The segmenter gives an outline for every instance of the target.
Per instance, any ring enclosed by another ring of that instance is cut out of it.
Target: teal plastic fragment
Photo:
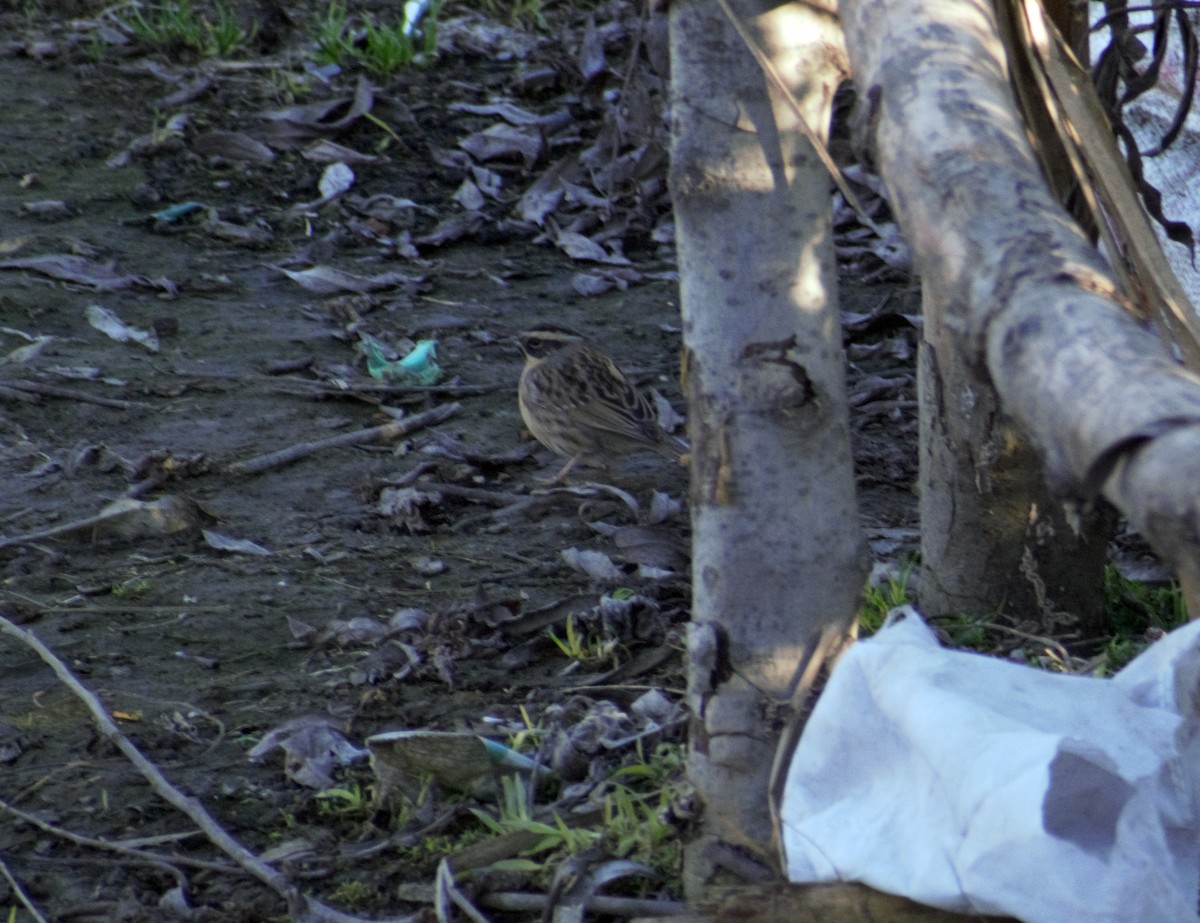
[[[436,360],[436,340],[429,339],[418,341],[411,352],[402,358],[394,361],[387,359],[385,347],[376,339],[368,334],[362,334],[359,347],[366,357],[368,373],[377,380],[406,382],[422,385],[432,385],[442,377],[442,371]]]
[[[151,217],[160,222],[170,223],[174,222],[196,210],[204,209],[206,206],[199,202],[193,201],[189,201],[169,206],[157,212],[153,213]]]
[[[480,737],[493,764],[500,767],[529,771],[535,768],[536,764],[532,759],[497,742],[486,738]]]

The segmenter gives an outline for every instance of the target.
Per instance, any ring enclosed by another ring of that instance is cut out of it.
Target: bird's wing
[[[655,443],[661,440],[662,432],[658,425],[656,408],[644,394],[634,387],[611,360],[596,353],[578,357],[582,361],[598,364],[586,374],[579,377],[587,383],[587,387],[574,396],[573,407],[578,422],[594,428],[644,442]]]

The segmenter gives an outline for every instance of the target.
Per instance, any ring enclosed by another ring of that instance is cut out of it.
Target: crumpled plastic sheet
[[[1157,642],[1111,679],[1057,674],[973,653],[943,649],[915,609],[901,606],[874,637],[854,645],[836,666],[793,753],[781,807],[781,835],[789,879],[796,882],[856,881],[936,907],[962,913],[1011,915],[1029,923],[1160,923],[1196,920],[1200,880],[1200,622],[1188,623]]]

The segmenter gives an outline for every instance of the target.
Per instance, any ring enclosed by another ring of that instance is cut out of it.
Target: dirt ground
[[[364,758],[326,769],[346,797],[323,799],[303,775],[323,768],[276,748],[251,762],[249,751],[285,721],[314,720],[320,753],[361,751],[367,736],[393,730],[484,731],[552,761],[565,777],[556,807],[585,809],[617,767],[643,764],[656,746],[681,744],[678,711],[647,716],[635,704],[651,689],[676,704],[684,686],[679,652],[688,610],[686,471],[649,457],[545,490],[557,460],[524,440],[514,394],[521,361],[512,334],[549,319],[580,327],[682,411],[677,384],[678,308],[665,179],[661,81],[634,9],[608,4],[587,15],[557,12],[551,28],[505,31],[486,49],[481,25],[447,30],[437,63],[372,81],[375,98],[341,125],[363,71],[352,67],[324,82],[303,67],[311,42],[303,3],[230,64],[113,43],[98,4],[5,5],[0,84],[7,88],[0,177],[0,558],[2,613],[46,643],[97,696],[143,753],[253,852],[266,853],[308,895],[363,917],[424,912],[401,886],[431,883],[439,855],[480,824],[452,797],[431,794],[418,811],[352,798],[379,787]],[[239,871],[157,795],[30,647],[0,635],[0,860],[0,911],[10,921],[49,920],[268,920],[286,918],[280,896]],[[864,523],[879,557],[895,559],[915,542],[912,355],[917,294],[911,283],[859,282],[849,271],[843,289]],[[554,206],[559,238],[528,218],[526,191],[572,153],[588,158],[592,178],[632,151],[632,174],[605,187],[573,185]],[[403,356],[416,340],[434,339],[443,378],[433,385],[370,378],[359,343],[365,333]],[[363,436],[248,473],[235,466],[276,450],[369,429],[439,407],[447,418],[397,438]],[[544,117],[535,153],[462,145],[500,124],[498,101]],[[315,140],[383,158],[354,166],[353,188],[322,206],[319,182],[327,165],[301,154]],[[653,116],[608,145],[615,88],[630,96],[634,79]],[[285,137],[264,113],[339,98],[344,104]],[[647,899],[677,899],[668,843],[659,869],[619,892]],[[607,554],[616,571],[586,573],[563,558],[567,548]],[[158,337],[157,350],[99,330],[102,315]],[[607,746],[585,746],[573,732],[608,715]],[[612,58],[586,81],[580,48],[598,43]],[[222,132],[244,132],[272,146],[237,155]],[[577,758],[546,757],[548,742],[569,738]],[[580,657],[561,650],[550,634],[585,638]],[[142,849],[137,855],[68,839],[67,834]],[[673,803],[669,838],[678,842],[687,812]],[[686,801],[677,761],[663,785]],[[526,875],[508,890],[536,890],[547,881]],[[357,277],[292,275],[326,266]],[[498,919],[537,919],[536,911],[495,912]],[[599,247],[588,261],[571,245]]]

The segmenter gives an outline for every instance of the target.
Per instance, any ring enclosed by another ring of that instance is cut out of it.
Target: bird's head
[[[518,335],[518,342],[527,362],[538,363],[561,351],[586,343],[586,338],[577,331],[563,325],[544,323],[524,331]]]

